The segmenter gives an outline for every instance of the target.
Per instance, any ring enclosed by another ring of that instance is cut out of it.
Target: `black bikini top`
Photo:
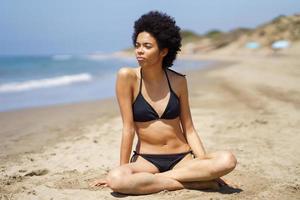
[[[174,119],[180,115],[180,104],[179,99],[175,92],[172,90],[171,86],[166,70],[164,70],[164,71],[166,75],[170,91],[170,95],[168,103],[162,115],[160,117],[158,114],[154,109],[146,100],[143,96],[141,92],[142,88],[142,68],[140,71],[141,78],[140,81],[140,85],[139,92],[132,106],[134,121],[139,122],[145,122],[153,120],[164,119]],[[180,74],[174,71],[176,73],[180,75],[182,74]]]

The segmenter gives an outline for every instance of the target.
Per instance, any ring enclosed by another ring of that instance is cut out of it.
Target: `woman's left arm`
[[[187,141],[190,146],[192,150],[194,155],[198,158],[204,158],[205,156],[205,150],[200,138],[197,132],[194,127],[191,115],[189,104],[187,80],[185,77],[181,77],[183,78],[180,78],[180,95],[179,93],[181,112],[180,117],[183,130],[186,136]]]

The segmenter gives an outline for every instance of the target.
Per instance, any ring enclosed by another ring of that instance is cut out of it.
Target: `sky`
[[[111,0],[107,1],[99,0],[28,0],[24,1],[14,0],[0,0],[0,55],[41,55],[64,54],[84,54],[98,52],[108,53],[121,50],[132,46],[131,38],[134,21],[143,14],[151,10],[157,10],[165,12],[175,18],[177,24],[183,29],[191,30],[197,33],[202,34],[214,29],[218,29],[224,31],[229,31],[238,27],[253,28],[271,20],[280,15],[290,15],[300,13],[300,1],[292,0],[208,0]]]

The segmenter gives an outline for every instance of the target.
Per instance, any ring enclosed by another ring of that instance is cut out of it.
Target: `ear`
[[[168,48],[163,48],[165,49],[162,49],[160,53],[162,56],[163,57],[165,57],[168,53]]]

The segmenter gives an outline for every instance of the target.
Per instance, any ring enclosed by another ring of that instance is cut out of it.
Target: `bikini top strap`
[[[140,83],[139,92],[141,92],[142,86],[142,68],[140,68]]]
[[[164,69],[167,79],[170,90],[172,91],[172,89],[169,79],[166,69]]]
[[[180,76],[186,77],[184,76],[187,76],[183,74],[173,70],[169,68],[166,69],[168,70],[175,73],[176,74]]]

